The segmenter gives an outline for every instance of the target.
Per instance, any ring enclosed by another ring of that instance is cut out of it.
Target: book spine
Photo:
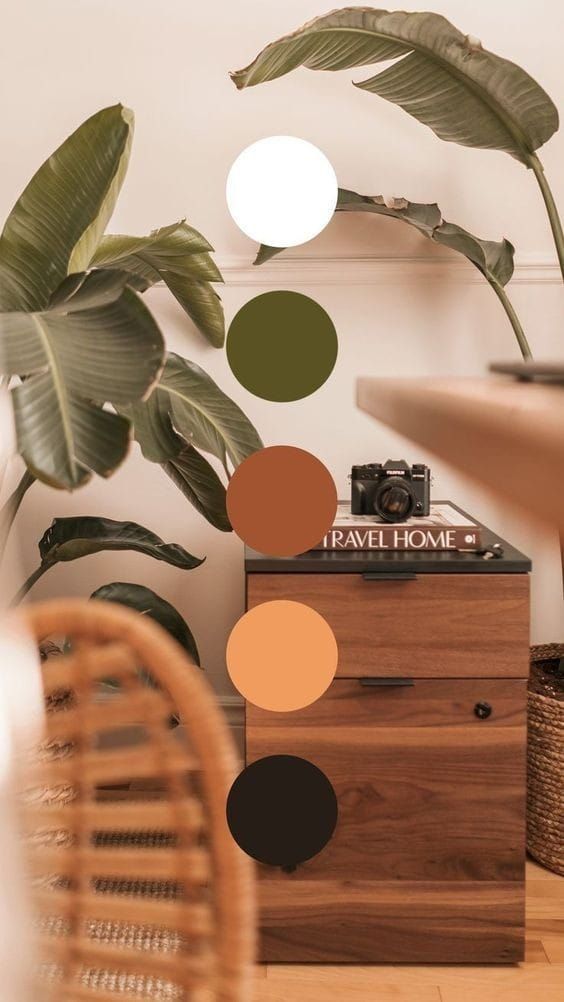
[[[421,528],[407,527],[397,524],[369,528],[362,525],[331,529],[317,546],[312,548],[316,550],[372,550],[376,551],[415,550],[427,551],[456,550],[476,551],[482,548],[481,529],[472,527],[459,527],[447,528],[431,527]]]

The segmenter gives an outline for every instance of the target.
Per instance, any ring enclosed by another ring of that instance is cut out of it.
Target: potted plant
[[[393,103],[433,130],[439,138],[462,145],[506,152],[533,173],[545,204],[563,278],[564,274],[564,233],[554,198],[537,151],[559,128],[558,112],[553,102],[534,79],[517,65],[483,48],[480,40],[459,31],[446,18],[431,12],[386,11],[362,6],[333,11],[314,19],[292,33],[268,44],[247,67],[230,74],[238,90],[276,79],[301,66],[314,70],[334,71],[386,62],[387,67],[354,85]],[[564,673],[561,666],[564,644],[532,648],[529,714],[528,848],[536,858],[550,868],[564,874]],[[524,360],[531,357],[530,345],[506,289],[513,272],[514,247],[506,240],[496,242],[477,238],[459,226],[444,221],[437,205],[421,205],[402,198],[387,204],[381,196],[371,197],[340,189],[336,211],[366,212],[389,216],[417,228],[424,236],[465,255],[483,274],[503,306]],[[280,251],[280,248],[260,247],[255,263],[260,264]]]
[[[0,512],[0,556],[23,498],[38,480],[61,490],[75,491],[95,475],[109,477],[126,457],[134,436],[147,460],[163,469],[201,515],[222,532],[231,531],[226,511],[224,483],[204,454],[211,454],[222,463],[226,475],[263,443],[243,412],[196,363],[167,350],[156,321],[143,301],[142,292],[163,281],[199,332],[215,350],[223,346],[225,334],[222,305],[213,285],[222,280],[207,240],[183,219],[143,237],[104,234],[127,171],[133,135],[133,113],[119,104],[91,115],[39,168],[10,213],[0,237],[0,369],[4,391],[9,391],[14,413],[18,451],[25,465],[20,481]],[[132,549],[187,571],[198,567],[203,560],[136,523],[89,516],[56,518],[39,541],[40,564],[13,598],[17,603],[44,573],[60,561],[69,561],[102,550]],[[174,608],[149,589],[129,582],[114,582],[99,588],[93,597],[118,601],[155,617],[198,659],[197,645],[188,626]]]

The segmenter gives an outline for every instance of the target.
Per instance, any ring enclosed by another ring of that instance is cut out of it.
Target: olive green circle
[[[275,402],[289,402],[305,398],[322,386],[333,370],[338,353],[338,338],[333,323],[324,309],[310,297],[292,291],[271,291],[253,298],[240,309],[230,324],[226,346],[227,358],[233,374],[244,387],[258,397]]]

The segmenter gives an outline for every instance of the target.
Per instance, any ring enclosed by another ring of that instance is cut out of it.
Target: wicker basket
[[[531,855],[543,865],[555,872],[564,875],[564,694],[559,698],[548,691],[544,694],[537,690],[542,689],[534,670],[544,661],[564,656],[564,644],[535,645],[531,649],[531,675],[528,694],[528,770],[527,793],[527,847]]]

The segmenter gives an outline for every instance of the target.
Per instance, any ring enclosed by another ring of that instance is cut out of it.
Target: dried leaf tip
[[[382,204],[385,204],[387,208],[395,210],[402,210],[407,209],[409,204],[408,200],[403,197],[391,196],[393,197],[388,197],[382,198]]]
[[[465,35],[464,45],[466,49],[470,53],[483,50],[483,46],[481,40],[475,36],[469,35]]]

